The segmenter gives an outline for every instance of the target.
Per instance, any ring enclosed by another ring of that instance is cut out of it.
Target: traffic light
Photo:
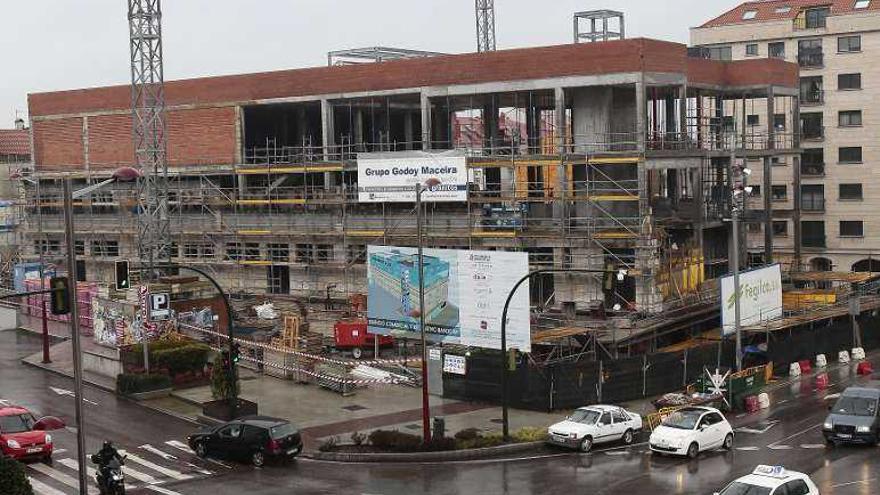
[[[129,261],[125,260],[119,260],[115,262],[116,286],[116,290],[121,291],[130,289],[131,285],[129,265]]]
[[[64,315],[70,313],[70,294],[69,279],[66,277],[52,277],[50,280],[50,287],[51,291],[50,296],[50,301],[51,313],[55,315]]]
[[[237,342],[232,345],[231,356],[231,361],[234,365],[235,364],[239,362],[241,357],[240,346]]]

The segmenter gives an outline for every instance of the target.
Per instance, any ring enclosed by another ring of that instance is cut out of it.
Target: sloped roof
[[[867,8],[855,9],[856,0],[761,0],[757,1],[746,2],[703,24],[701,28],[715,27],[738,24],[758,23],[763,22],[790,19],[794,19],[802,11],[807,8],[827,6],[831,7],[831,15],[843,15],[880,10],[880,0],[871,0]],[[744,12],[755,11],[756,13],[752,19],[743,19]],[[791,7],[786,11],[784,7]]]
[[[0,129],[0,155],[30,155],[30,130]]]

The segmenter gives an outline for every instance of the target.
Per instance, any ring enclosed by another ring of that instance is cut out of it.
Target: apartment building
[[[816,270],[855,271],[880,271],[880,213],[880,183],[876,179],[875,165],[880,163],[880,110],[877,105],[880,89],[880,0],[768,0],[747,2],[691,30],[692,51],[708,58],[723,60],[741,60],[775,58],[797,63],[800,69],[800,122],[801,152],[798,163],[779,163],[778,169],[796,168],[789,173],[775,174],[771,191],[756,191],[757,194],[770,194],[774,203],[797,202],[798,212],[788,217],[776,211],[773,223],[773,236],[784,239],[799,230],[805,268]],[[758,251],[763,237],[758,226],[751,225],[749,240],[750,251]],[[775,249],[794,249],[792,241],[776,243]],[[756,112],[745,117],[755,122],[767,116]]]
[[[797,66],[780,60],[764,59],[725,62],[689,57],[685,45],[644,38],[327,67],[166,82],[168,132],[170,249],[173,262],[208,267],[228,290],[325,298],[366,292],[367,245],[414,246],[418,235],[413,203],[358,201],[360,159],[379,153],[413,160],[413,154],[443,152],[465,158],[468,171],[467,200],[425,204],[423,237],[428,248],[527,251],[532,268],[588,268],[601,274],[546,274],[531,284],[533,306],[600,312],[595,328],[616,339],[640,330],[603,316],[605,310],[645,323],[645,335],[659,333],[648,318],[692,300],[707,304],[707,319],[718,309],[697,294],[704,280],[726,272],[731,198],[731,146],[737,156],[767,160],[796,151],[792,122],[797,119]],[[100,180],[133,160],[128,86],[30,94],[29,111],[33,130],[34,168],[23,182],[27,207],[25,259],[61,262],[63,230],[59,179],[72,176],[78,188]],[[127,185],[119,184],[76,202],[77,248],[85,260],[77,275],[92,280],[112,280],[112,261],[137,258],[136,209]],[[742,105],[769,108],[770,101],[787,131],[769,125],[733,136],[725,125]],[[627,270],[627,276],[602,278],[601,270]],[[679,311],[681,319],[695,318],[695,312]]]

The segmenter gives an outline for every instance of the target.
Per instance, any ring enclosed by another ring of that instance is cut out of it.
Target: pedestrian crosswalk
[[[215,475],[232,467],[227,464],[211,459],[199,459],[185,443],[177,440],[170,440],[158,445],[145,444],[129,449],[118,449],[120,454],[127,457],[123,469],[126,480],[126,491],[134,491],[138,493],[154,493],[164,495],[184,495],[174,488],[162,486],[163,484],[197,479]],[[49,464],[37,462],[27,464],[28,476],[35,495],[72,495],[77,493],[79,466],[75,458],[69,451],[53,455],[53,462]],[[90,486],[88,495],[98,495],[98,490],[94,483],[95,466],[86,466]]]

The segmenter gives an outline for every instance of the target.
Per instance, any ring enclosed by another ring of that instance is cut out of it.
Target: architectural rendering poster
[[[362,153],[358,155],[358,202],[416,202],[416,184],[423,184],[430,179],[438,183],[430,186],[422,194],[422,202],[467,202],[467,193],[468,175],[465,157],[456,152],[446,153],[429,153],[417,151],[394,153]]]
[[[426,334],[429,341],[451,343],[483,348],[500,349],[501,315],[507,295],[517,281],[528,273],[528,253],[516,252],[424,249],[424,275]],[[369,330],[377,334],[419,338],[419,282],[417,249],[385,246],[368,246],[368,316]],[[507,347],[530,353],[529,283],[525,281],[518,289],[509,306],[507,328]]]
[[[739,294],[740,306],[740,326],[746,326],[781,317],[783,313],[782,308],[782,296],[781,269],[779,263],[766,267],[741,273]],[[725,336],[735,333],[734,277],[731,275],[721,278],[722,325]]]

